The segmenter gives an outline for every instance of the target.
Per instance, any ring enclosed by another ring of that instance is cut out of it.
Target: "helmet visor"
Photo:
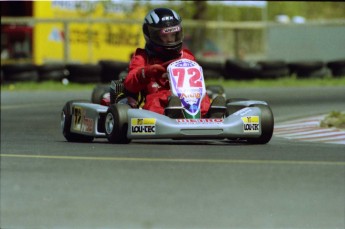
[[[181,43],[183,39],[183,31],[181,25],[177,25],[175,26],[168,27],[162,28],[157,28],[149,27],[150,39],[155,43],[159,45],[168,47],[170,46],[174,46]]]

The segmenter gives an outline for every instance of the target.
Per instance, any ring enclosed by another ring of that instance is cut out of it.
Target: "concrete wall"
[[[267,59],[279,59],[287,61],[312,60],[317,60],[328,61],[338,59],[345,59],[345,24],[333,25],[283,25],[270,25],[267,31],[267,46],[266,55]]]

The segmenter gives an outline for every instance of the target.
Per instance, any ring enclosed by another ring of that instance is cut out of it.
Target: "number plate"
[[[205,85],[204,81],[203,72],[201,66],[194,61],[186,59],[180,59],[170,64],[167,69],[172,94],[180,98],[183,106],[190,115],[195,115],[200,109],[201,102],[206,93]]]

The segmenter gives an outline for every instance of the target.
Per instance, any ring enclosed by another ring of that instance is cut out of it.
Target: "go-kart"
[[[254,144],[265,144],[269,142],[273,134],[274,122],[273,114],[268,104],[264,101],[230,98],[223,104],[211,103],[209,110],[210,115],[206,118],[201,116],[201,102],[205,95],[206,91],[202,67],[197,62],[186,59],[179,59],[167,65],[167,76],[169,80],[172,96],[179,99],[179,105],[165,108],[180,112],[181,116],[177,118],[173,118],[140,108],[132,108],[123,96],[123,85],[117,83],[113,89],[113,95],[123,99],[113,99],[109,105],[98,104],[87,101],[72,100],[67,102],[61,111],[61,126],[64,137],[71,142],[90,142],[97,138],[107,138],[110,143],[126,144],[135,139],[216,139],[246,142]]]

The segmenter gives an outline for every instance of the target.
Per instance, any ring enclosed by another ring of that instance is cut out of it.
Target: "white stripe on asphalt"
[[[277,126],[280,128],[290,128],[297,127],[312,126],[317,126],[319,125],[319,121],[314,121],[316,122],[307,122],[297,123],[285,124],[281,124]]]
[[[337,137],[337,136],[341,137],[345,137],[345,133],[340,133],[339,135],[339,132],[328,132],[330,133],[317,134],[313,134],[302,136],[294,136],[292,135],[288,136],[284,135],[284,137],[293,138],[291,139],[296,138],[301,138],[299,139],[308,138],[319,138],[331,136]]]
[[[282,134],[287,137],[290,136],[300,136],[314,134],[318,133],[322,133],[325,132],[323,133],[333,132],[333,130],[331,129],[327,130],[329,129],[324,130],[326,129],[314,129],[316,130],[306,131],[296,133],[292,133]],[[277,134],[278,136],[281,134]]]
[[[274,129],[274,133],[276,136],[286,138],[292,140],[314,142],[318,142],[340,144],[345,144],[345,131],[334,128],[324,128],[320,127],[320,122],[326,116],[316,116],[304,119],[301,119],[293,121],[286,122],[276,125]]]

